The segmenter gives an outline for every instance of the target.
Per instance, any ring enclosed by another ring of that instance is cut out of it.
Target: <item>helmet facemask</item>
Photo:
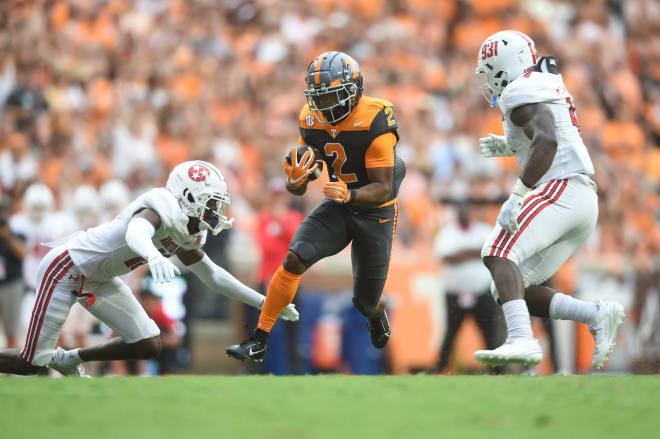
[[[358,98],[358,86],[351,82],[325,88],[316,88],[312,87],[304,91],[310,110],[315,112],[320,123],[336,123],[344,119],[352,110]]]
[[[234,219],[226,217],[226,212],[230,202],[230,198],[224,178],[219,170],[210,163],[202,161],[188,161],[178,165],[171,171],[165,188],[175,196],[183,212],[187,217],[197,219],[199,231],[210,230],[212,234],[217,235],[221,231],[232,227]]]
[[[493,109],[496,106],[498,97],[502,92],[508,83],[508,73],[501,70],[490,77],[492,70],[492,66],[487,63],[478,67],[475,72],[477,76],[479,84],[479,89],[482,95]]]
[[[215,236],[224,229],[228,229],[232,227],[234,219],[227,218],[226,213],[228,207],[230,203],[230,198],[228,193],[202,193],[195,198],[188,192],[188,200],[194,207],[197,214],[195,217],[199,219],[200,226],[200,230],[209,230]]]

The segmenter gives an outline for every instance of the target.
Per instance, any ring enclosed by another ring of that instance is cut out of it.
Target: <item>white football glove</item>
[[[154,256],[147,261],[151,272],[152,277],[156,283],[163,282],[169,282],[177,275],[181,274],[180,269],[167,258],[159,254],[158,256]]]
[[[299,320],[299,313],[296,309],[294,304],[290,304],[281,312],[280,316],[283,320],[287,321],[291,321],[294,322]]]
[[[512,193],[507,201],[502,205],[497,219],[497,223],[508,232],[513,235],[518,231],[517,219],[521,209],[523,197]]]
[[[280,317],[282,320],[295,322],[299,320],[299,313],[296,309],[294,304],[292,302],[281,312]],[[259,310],[262,310],[265,303],[265,296],[264,299],[258,307]]]
[[[496,157],[511,156],[515,154],[514,152],[506,142],[505,137],[492,134],[489,134],[489,136],[484,138],[480,138],[479,141],[480,146],[482,155],[486,158]]]
[[[525,194],[530,190],[519,178],[515,183],[512,193],[505,203],[501,207],[497,220],[498,224],[509,233],[513,235],[518,232],[519,229],[517,221],[522,205]]]

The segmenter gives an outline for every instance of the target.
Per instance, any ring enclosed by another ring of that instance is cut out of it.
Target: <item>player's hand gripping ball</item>
[[[284,168],[286,176],[286,185],[292,187],[299,187],[303,185],[308,181],[312,181],[318,178],[322,175],[323,165],[320,152],[316,149],[307,145],[299,145],[290,149],[284,159]]]

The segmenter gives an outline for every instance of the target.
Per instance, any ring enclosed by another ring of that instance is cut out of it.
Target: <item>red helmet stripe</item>
[[[533,62],[535,65],[537,61],[536,57],[536,54],[533,47],[532,42],[524,33],[517,31],[512,31],[514,32],[521,36],[528,44],[532,57]]]

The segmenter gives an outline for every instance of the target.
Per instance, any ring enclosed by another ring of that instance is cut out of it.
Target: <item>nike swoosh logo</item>
[[[252,348],[250,348],[249,353],[250,356],[252,356],[256,354],[260,353],[264,351],[264,349],[262,349],[258,351],[253,351]]]
[[[385,219],[379,218],[379,223],[381,224],[391,221],[391,219]]]
[[[305,175],[303,175],[298,178],[295,178],[289,177],[290,182],[288,183],[292,184],[295,184],[299,182],[304,178],[307,176]]]
[[[357,127],[361,125],[364,121],[359,121],[361,122],[354,122],[353,125],[355,127]]]

